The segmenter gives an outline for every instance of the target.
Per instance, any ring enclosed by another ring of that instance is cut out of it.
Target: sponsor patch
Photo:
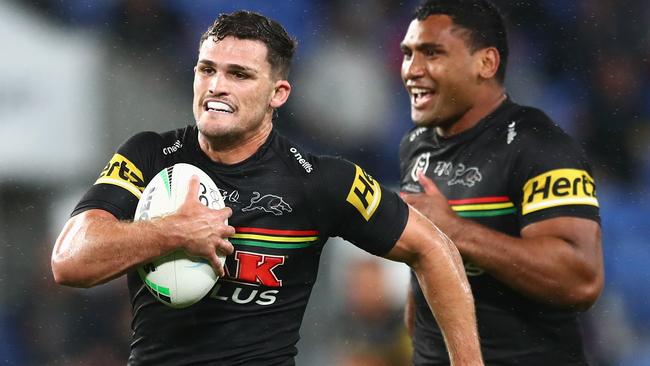
[[[141,171],[129,160],[120,154],[115,154],[107,164],[94,184],[110,184],[118,186],[127,190],[133,194],[139,199],[145,187],[143,175]]]
[[[525,215],[543,209],[560,206],[571,205],[584,205],[599,206],[596,194],[595,182],[587,171],[575,169],[555,169],[537,176],[527,181],[523,188],[522,214]]]
[[[355,165],[356,168],[355,177],[346,200],[359,211],[366,221],[370,219],[376,210],[381,200],[381,189],[379,183],[371,177],[371,176],[358,166]]]

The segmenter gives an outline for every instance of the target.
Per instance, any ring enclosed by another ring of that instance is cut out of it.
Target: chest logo
[[[511,144],[514,140],[517,135],[517,133],[515,129],[516,123],[514,121],[508,125],[507,140],[507,144]]]
[[[242,211],[245,212],[259,210],[279,216],[284,214],[284,212],[292,212],[291,206],[281,197],[276,195],[270,194],[266,194],[262,196],[259,192],[255,191],[252,197],[248,206],[243,208]]]
[[[223,197],[224,201],[231,203],[240,203],[239,198],[240,196],[238,190],[229,191],[221,189],[218,190],[220,191],[222,197]]]
[[[432,153],[428,152],[420,155],[417,159],[411,171],[411,177],[413,181],[418,181],[418,174],[421,173],[426,174],[429,167],[429,162],[431,154]]]
[[[474,185],[482,180],[482,175],[477,167],[467,167],[467,169],[463,163],[458,163],[454,172],[454,177],[447,182],[449,186],[459,184],[469,187],[473,187]]]

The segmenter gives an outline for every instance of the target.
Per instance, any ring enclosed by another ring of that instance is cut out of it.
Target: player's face
[[[273,108],[277,108],[286,101],[288,82],[278,79],[267,60],[267,46],[260,41],[239,39],[234,37],[227,37],[215,43],[213,36],[209,38],[201,45],[195,69],[193,111],[200,132],[207,137],[241,141],[262,130],[264,125],[271,123]],[[278,99],[278,89],[286,90],[286,97]]]
[[[404,55],[401,71],[401,75],[409,94],[411,105],[411,118],[417,126],[426,126],[449,127],[471,108],[473,104],[472,97],[479,84],[476,61],[463,38],[463,29],[455,26],[448,15],[432,15],[421,21],[413,20],[410,24],[401,46]]]

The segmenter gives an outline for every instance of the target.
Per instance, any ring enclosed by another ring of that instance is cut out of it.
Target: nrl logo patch
[[[429,161],[431,153],[427,152],[420,155],[417,159],[412,169],[411,173],[411,177],[414,181],[418,181],[418,174],[421,172],[426,175],[426,172],[429,167]]]
[[[292,209],[290,205],[284,201],[282,197],[276,195],[270,194],[266,194],[262,196],[259,192],[255,191],[252,197],[248,206],[242,209],[243,213],[244,212],[259,210],[279,216],[284,214],[284,212],[292,212]]]

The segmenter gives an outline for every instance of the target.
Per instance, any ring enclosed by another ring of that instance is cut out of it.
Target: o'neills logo
[[[300,165],[307,173],[311,173],[313,171],[313,167],[303,156],[295,147],[291,147],[289,150],[293,155],[296,160]]]
[[[599,206],[596,196],[596,189],[594,180],[585,170],[571,169],[555,169],[537,176],[527,181],[523,188],[522,214],[525,215],[543,209],[560,206],[571,205],[584,205]]]
[[[178,150],[183,147],[183,146],[180,140],[177,139],[173,144],[173,145],[166,147],[163,148],[162,151],[164,155],[168,155],[174,153]]]

